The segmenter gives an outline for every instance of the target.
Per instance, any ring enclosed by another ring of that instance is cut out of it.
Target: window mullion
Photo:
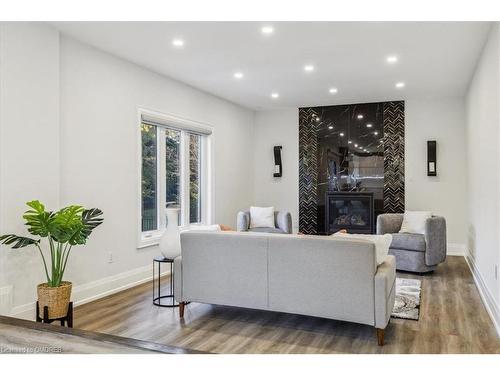
[[[165,129],[158,127],[158,183],[158,196],[157,203],[158,201],[159,225],[158,230],[163,231],[166,226],[166,159],[166,139]]]
[[[200,208],[201,224],[210,224],[210,219],[208,216],[208,193],[207,164],[207,141],[206,137],[200,137],[200,159],[199,161],[200,165],[199,169],[200,177],[200,183],[199,194],[201,203]]]
[[[189,208],[190,204],[189,199],[189,180],[190,176],[189,171],[189,134],[183,130],[181,133],[181,146],[180,150],[181,168],[181,174],[180,178],[181,182],[181,208],[182,212],[181,217],[181,226],[189,226]]]

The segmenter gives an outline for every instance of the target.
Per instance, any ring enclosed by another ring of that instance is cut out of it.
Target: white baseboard
[[[149,265],[131,270],[84,284],[73,286],[72,297],[74,306],[76,306],[93,301],[152,280],[152,266]],[[10,315],[22,319],[33,320],[35,315],[36,305],[36,301],[14,307],[11,311]],[[170,271],[162,272],[162,276],[170,274]]]
[[[4,315],[9,313],[11,311],[12,307],[12,289],[13,289],[11,285],[7,285],[7,286],[0,287],[0,315]]]
[[[466,252],[466,248],[465,244],[455,243],[447,243],[447,256],[465,256]]]
[[[484,280],[472,257],[467,253],[465,257],[467,263],[470,269],[473,276],[474,281],[479,291],[480,296],[487,311],[494,325],[500,339],[500,307],[496,302],[488,288],[484,282]]]

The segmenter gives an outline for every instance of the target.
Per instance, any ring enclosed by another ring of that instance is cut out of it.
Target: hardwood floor
[[[398,277],[422,279],[422,296],[419,322],[392,318],[385,332],[385,346],[378,347],[374,328],[369,326],[306,316],[193,303],[186,306],[184,321],[180,320],[178,308],[163,308],[152,305],[151,284],[147,283],[91,303],[76,307],[74,326],[77,328],[161,343],[189,349],[220,353],[500,353],[500,340],[483,305],[465,260],[461,257],[449,257],[433,274],[420,276],[408,273],[398,273]]]

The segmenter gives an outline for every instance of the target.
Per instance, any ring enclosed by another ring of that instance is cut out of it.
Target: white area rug
[[[421,281],[416,279],[410,279],[396,278],[396,290],[395,303],[391,317],[396,318],[415,320],[419,319],[421,293]]]

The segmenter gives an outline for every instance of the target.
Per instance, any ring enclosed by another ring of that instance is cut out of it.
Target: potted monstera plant
[[[72,205],[56,211],[46,211],[44,205],[37,200],[26,203],[31,208],[23,214],[23,218],[28,228],[28,232],[35,237],[26,237],[13,234],[7,234],[0,236],[0,243],[10,245],[14,249],[23,248],[29,246],[34,246],[38,249],[42,259],[47,282],[37,285],[38,302],[41,311],[48,305],[49,318],[54,319],[66,316],[71,296],[72,283],[63,280],[64,274],[72,247],[85,244],[92,231],[103,222],[101,210],[95,208],[87,209],[78,205]]]

